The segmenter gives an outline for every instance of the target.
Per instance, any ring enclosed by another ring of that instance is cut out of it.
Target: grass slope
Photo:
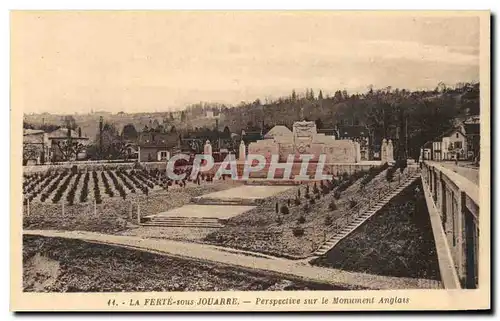
[[[381,211],[371,218],[363,225],[323,256],[316,259],[311,263],[317,265],[352,271],[391,276],[422,278],[440,280],[439,270],[436,251],[429,218],[420,180],[418,180],[389,202]],[[420,192],[415,192],[417,185]]]

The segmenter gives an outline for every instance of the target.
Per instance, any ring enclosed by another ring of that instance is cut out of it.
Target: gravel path
[[[409,289],[434,287],[432,280],[381,276],[311,266],[304,262],[300,262],[257,254],[204,244],[189,243],[170,240],[146,239],[138,237],[111,235],[92,232],[74,231],[32,230],[25,230],[24,235],[36,235],[50,237],[59,237],[118,246],[179,257],[225,264],[253,270],[259,270],[321,283],[351,286],[372,289]]]

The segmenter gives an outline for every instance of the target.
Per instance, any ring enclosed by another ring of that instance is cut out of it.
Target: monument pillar
[[[205,155],[209,155],[212,156],[212,147],[209,140],[207,140],[204,146],[204,153]]]
[[[244,161],[246,158],[246,148],[245,144],[243,140],[242,139],[239,148],[239,159],[240,161]]]
[[[380,155],[381,153],[381,159],[382,163],[386,163],[388,162],[387,155],[388,157],[387,150],[388,146],[387,145],[387,140],[384,138],[382,141],[381,150]]]
[[[392,140],[389,139],[387,146],[387,160],[391,162],[394,161],[393,148],[393,144]]]
[[[356,144],[356,163],[360,162],[361,160],[361,154],[360,143],[358,142],[354,143]]]

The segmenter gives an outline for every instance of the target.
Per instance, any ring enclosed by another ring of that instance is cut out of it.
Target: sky
[[[86,113],[92,110],[135,112],[174,110],[199,101],[234,104],[290,94],[293,89],[303,93],[307,87],[328,94],[345,89],[349,92],[365,92],[369,86],[414,89],[435,88],[440,81],[449,84],[479,80],[479,21],[478,17],[424,15],[416,13],[402,15],[393,13],[285,12],[63,12],[14,12],[11,17],[11,98],[24,113]]]

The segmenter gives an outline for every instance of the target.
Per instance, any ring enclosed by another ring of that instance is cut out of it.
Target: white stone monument
[[[393,144],[392,140],[390,138],[387,144],[387,161],[391,162],[394,161]]]
[[[207,140],[204,146],[204,154],[206,155],[210,155],[211,157],[212,153],[212,147],[209,140]]]
[[[360,145],[350,140],[336,140],[332,137],[328,137],[322,134],[318,134],[315,122],[301,121],[293,123],[293,132],[283,126],[276,126],[265,135],[265,139],[249,144],[248,149],[249,153],[265,155],[267,159],[271,154],[279,154],[280,161],[286,161],[289,155],[294,155],[296,161],[300,161],[300,155],[305,154],[309,154],[314,155],[312,162],[317,161],[322,153],[326,154],[326,163],[355,163],[360,161]]]
[[[382,140],[381,151],[381,159],[382,163],[384,163],[388,162],[388,146],[387,141],[385,138]]]
[[[243,140],[241,140],[239,148],[239,159],[240,161],[244,161],[246,158],[246,148],[245,144]]]

